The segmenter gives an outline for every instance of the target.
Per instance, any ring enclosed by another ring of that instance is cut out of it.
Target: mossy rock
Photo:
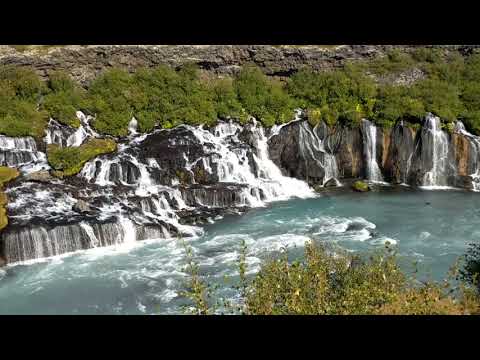
[[[19,176],[19,173],[17,169],[1,166],[0,167],[0,188],[2,188],[4,184],[5,184]]]
[[[370,191],[370,187],[369,186],[366,182],[362,181],[357,181],[353,183],[352,188],[354,191],[361,192],[366,192]]]
[[[51,144],[47,146],[47,155],[48,161],[52,168],[53,169],[51,173],[53,176],[61,178],[78,174],[82,169],[86,162],[100,155],[102,155],[116,151],[117,145],[115,141],[108,139],[91,139],[86,143],[77,147],[65,147],[63,148],[55,144]]]
[[[5,207],[6,203],[7,205],[8,199],[6,195],[3,191],[0,191],[0,231],[8,225],[8,219],[7,212]]]
[[[4,229],[8,224],[8,218],[6,209],[2,206],[1,208],[0,206],[0,231]]]
[[[4,184],[5,184],[19,176],[19,173],[17,169],[6,167],[0,166],[0,231],[8,225],[8,219],[7,212],[5,207],[8,201],[6,194],[2,191]]]

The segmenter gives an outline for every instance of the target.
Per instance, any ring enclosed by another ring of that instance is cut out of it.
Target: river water
[[[363,251],[383,247],[387,240],[397,248],[403,264],[417,262],[422,277],[439,280],[444,278],[449,268],[465,251],[468,243],[480,239],[480,194],[469,191],[400,191],[324,194],[312,199],[295,199],[270,204],[266,207],[253,209],[241,216],[229,216],[207,226],[203,236],[185,239],[185,243],[192,248],[201,273],[209,282],[219,284],[218,296],[236,297],[232,287],[235,283],[241,239],[245,240],[248,247],[247,263],[250,274],[254,274],[263,260],[285,247],[289,247],[292,257],[301,255],[304,243],[310,238],[315,241],[332,243],[350,251]],[[185,300],[177,295],[184,285],[185,251],[182,241],[175,239],[168,240],[162,239],[104,248],[97,248],[25,265],[15,265],[0,269],[0,314],[181,314]]]

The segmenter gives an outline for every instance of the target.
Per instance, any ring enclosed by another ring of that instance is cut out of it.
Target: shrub
[[[38,76],[32,69],[28,68],[12,66],[0,66],[0,81],[13,88],[17,97],[24,100],[36,103],[44,93],[46,93],[47,89],[45,85]]]
[[[100,155],[110,153],[116,151],[117,146],[113,140],[105,139],[92,139],[78,147],[61,147],[55,144],[51,144],[47,146],[47,154],[48,162],[54,170],[52,174],[58,177],[71,176],[79,173],[82,169],[86,162]]]
[[[471,243],[464,257],[464,267],[460,271],[460,279],[471,285],[475,286],[480,293],[480,243]]]
[[[45,112],[36,110],[35,105],[24,100],[17,99],[17,98],[2,100],[0,94],[0,133],[9,136],[32,136],[38,138],[43,137],[48,118]]]
[[[370,254],[353,255],[336,249],[334,254],[330,248],[308,242],[305,247],[303,260],[290,261],[286,250],[281,256],[270,259],[263,263],[260,270],[249,284],[246,279],[245,257],[246,249],[242,250],[239,262],[240,285],[236,288],[240,293],[242,306],[238,307],[230,306],[232,311],[252,315],[361,315],[392,314],[415,315],[448,314],[480,314],[480,302],[477,296],[461,284],[457,289],[453,289],[448,281],[441,283],[426,282],[420,283],[414,278],[410,278],[399,266],[395,252],[390,248]],[[198,314],[213,313],[205,300],[207,285],[195,272],[190,282],[197,286],[195,294],[204,296],[196,298],[189,295]]]
[[[80,127],[80,122],[76,116],[76,112],[84,107],[85,103],[85,91],[75,84],[68,74],[61,72],[54,72],[49,75],[48,85],[51,92],[45,96],[42,106],[48,112],[49,116],[63,124],[74,127]]]
[[[293,117],[294,103],[292,99],[283,89],[283,85],[278,81],[266,77],[259,68],[252,66],[245,66],[234,80],[233,85],[237,94],[239,101],[247,113],[253,116],[263,123],[263,125],[268,127],[278,123],[282,123],[291,120]]]

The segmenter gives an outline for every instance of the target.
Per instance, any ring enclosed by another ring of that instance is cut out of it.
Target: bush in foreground
[[[238,288],[241,296],[241,306],[235,307],[229,305],[231,312],[253,315],[282,315],[293,314],[326,315],[401,314],[405,315],[462,314],[480,314],[480,302],[474,291],[462,283],[455,290],[450,283],[420,282],[410,277],[399,267],[395,253],[389,248],[383,253],[375,253],[370,256],[356,256],[346,253],[331,253],[324,247],[306,243],[304,260],[290,262],[286,253],[279,258],[269,260],[263,264],[258,274],[248,283],[245,277],[245,252],[239,258],[241,284]],[[191,284],[196,285],[187,287],[190,292],[189,299],[193,300],[195,313],[202,314],[214,313],[216,309],[209,309],[207,305],[212,293],[196,272]]]

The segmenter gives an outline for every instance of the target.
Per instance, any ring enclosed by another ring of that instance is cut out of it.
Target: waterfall
[[[457,120],[454,131],[468,138],[469,139],[470,147],[472,155],[473,171],[470,175],[472,182],[473,191],[480,192],[480,137],[475,136],[467,131],[463,123]]]
[[[441,130],[441,125],[440,118],[436,117],[431,114],[428,114],[425,120],[424,126],[422,129],[422,157],[425,169],[431,168],[425,173],[422,186],[432,187],[447,186],[448,146],[448,138],[446,133]],[[427,161],[431,159],[431,162]]]
[[[137,134],[138,123],[133,118],[129,125],[130,136],[119,140],[118,153],[99,156],[86,163],[73,184],[63,180],[47,184],[39,182],[25,182],[7,189],[10,200],[8,208],[11,225],[2,234],[0,239],[3,254],[8,263],[24,262],[34,259],[49,257],[85,249],[122,244],[133,244],[140,240],[202,235],[203,229],[197,226],[182,224],[185,216],[191,224],[205,221],[218,215],[218,209],[238,208],[263,206],[268,202],[296,197],[305,198],[315,196],[313,192],[305,182],[284,176],[269,157],[266,132],[257,122],[244,126],[231,122],[220,122],[210,129],[185,125],[169,130],[156,130],[149,134]],[[89,126],[90,117],[78,112],[81,125],[77,130],[50,120],[44,140],[48,144],[57,144],[61,146],[79,146],[89,138],[99,136]],[[37,155],[30,165],[44,163],[33,138],[14,138],[0,137],[0,148]],[[176,173],[190,171],[192,178],[180,185]],[[74,208],[80,199],[87,203],[89,211]],[[199,171],[207,176],[209,183],[194,180]],[[76,181],[83,181],[85,188],[78,192]],[[159,141],[163,141],[160,153],[156,149]],[[151,141],[146,145],[141,144],[147,139]]]
[[[241,143],[237,135],[243,128],[231,122],[218,124],[214,129],[213,134],[205,129],[186,126],[204,146],[204,152],[211,155],[206,171],[212,172],[212,167],[217,168],[219,182],[243,184],[246,186],[239,196],[246,206],[262,206],[266,202],[297,197],[304,198],[313,196],[313,192],[305,182],[282,175],[280,169],[269,159],[267,140],[263,128],[255,123],[243,131],[250,132],[254,143],[252,157],[254,164],[250,164],[248,149],[244,148],[233,150],[234,145]],[[258,170],[258,174],[253,173],[251,165],[255,166]]]
[[[134,136],[138,134],[137,130],[138,128],[138,121],[133,117],[129,123],[128,126],[128,131],[130,135],[130,136]]]
[[[305,121],[300,124],[299,142],[300,150],[304,159],[312,159],[316,165],[323,169],[324,173],[322,184],[323,185],[332,178],[336,181],[337,185],[341,185],[338,180],[339,175],[338,168],[335,156],[326,151],[324,141],[317,135],[318,123],[312,130],[307,122]]]
[[[19,168],[21,172],[25,174],[30,172],[49,168],[45,153],[38,151],[34,137],[9,137],[0,135],[0,166],[5,166]]]
[[[367,165],[366,170],[367,180],[374,182],[384,182],[383,177],[377,162],[377,154],[376,150],[377,144],[377,128],[369,121],[363,118],[362,122],[363,138],[364,138],[363,145],[363,150]]]
[[[80,121],[80,126],[77,128],[61,124],[53,119],[50,119],[46,130],[46,135],[44,139],[46,144],[56,144],[63,147],[78,146],[82,145],[86,139],[90,138],[99,137],[99,134],[94,131],[90,126],[91,116],[87,116],[80,111],[76,111],[76,116]]]

